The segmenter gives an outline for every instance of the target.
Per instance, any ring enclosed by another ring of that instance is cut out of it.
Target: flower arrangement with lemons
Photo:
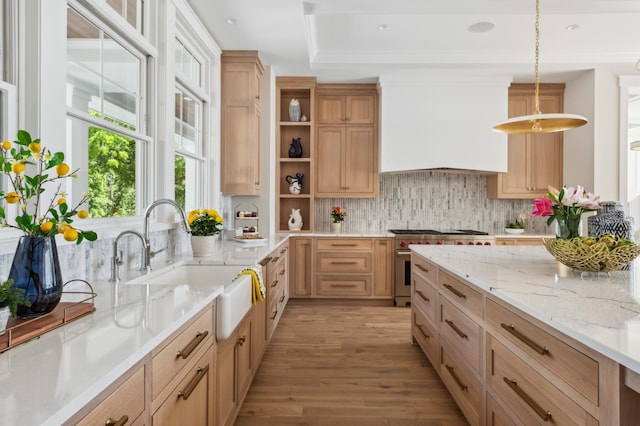
[[[210,209],[196,209],[189,212],[188,217],[188,222],[191,228],[191,234],[194,236],[210,236],[215,235],[221,232],[224,221],[220,214],[216,210]]]
[[[9,205],[17,205],[18,209],[14,224],[8,221],[5,206],[0,205],[0,226],[22,230],[26,236],[37,237],[55,236],[59,232],[66,241],[75,241],[78,245],[84,240],[93,241],[97,239],[97,234],[93,231],[79,229],[72,225],[75,217],[83,219],[88,217],[88,212],[79,207],[88,201],[87,193],[73,208],[67,204],[66,196],[59,183],[50,201],[44,201],[42,196],[46,189],[64,179],[77,177],[77,169],[72,172],[69,165],[64,162],[64,153],[60,152],[52,153],[40,144],[40,139],[33,139],[27,131],[19,130],[15,142],[3,141],[0,145],[0,173],[7,176],[12,188],[8,191],[0,190],[0,200]],[[29,170],[35,170],[34,174],[29,174]]]
[[[347,212],[343,210],[338,206],[336,206],[332,208],[331,216],[333,224],[334,223],[340,223],[344,221],[346,216],[347,216]]]

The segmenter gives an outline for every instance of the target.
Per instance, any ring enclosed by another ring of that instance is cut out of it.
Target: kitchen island
[[[618,271],[607,274],[580,274],[557,263],[544,247],[528,246],[475,247],[461,246],[411,246],[414,276],[412,334],[434,366],[472,424],[497,424],[499,419],[517,423],[533,424],[553,418],[558,424],[623,424],[639,401],[637,382],[640,371],[640,294],[638,276],[640,265],[633,265],[629,271]]]

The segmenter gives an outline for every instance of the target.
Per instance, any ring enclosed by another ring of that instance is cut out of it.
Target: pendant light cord
[[[541,114],[539,106],[539,45],[540,41],[539,8],[539,0],[536,0],[536,8],[535,31],[536,34],[535,39],[535,114],[537,115]]]

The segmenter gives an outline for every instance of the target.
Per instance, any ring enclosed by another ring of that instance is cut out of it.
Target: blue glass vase
[[[18,243],[8,278],[14,280],[14,287],[24,289],[25,293],[31,304],[30,306],[18,305],[17,315],[22,318],[34,318],[50,312],[55,308],[61,299],[63,286],[55,237],[40,237],[22,236]]]

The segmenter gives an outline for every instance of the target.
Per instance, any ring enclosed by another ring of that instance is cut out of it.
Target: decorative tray
[[[244,244],[253,243],[258,243],[262,242],[267,241],[267,238],[262,237],[256,234],[250,235],[245,235],[247,234],[240,236],[234,236],[233,240],[240,243],[246,243]]]
[[[63,287],[74,282],[80,282],[86,284],[88,291],[63,291],[63,297],[66,295],[75,295],[71,299],[78,299],[75,301],[70,301],[60,302],[52,312],[32,319],[9,318],[4,330],[0,329],[0,353],[20,344],[39,336],[47,332],[95,311],[94,299],[97,295],[88,281],[76,279],[65,283]]]

